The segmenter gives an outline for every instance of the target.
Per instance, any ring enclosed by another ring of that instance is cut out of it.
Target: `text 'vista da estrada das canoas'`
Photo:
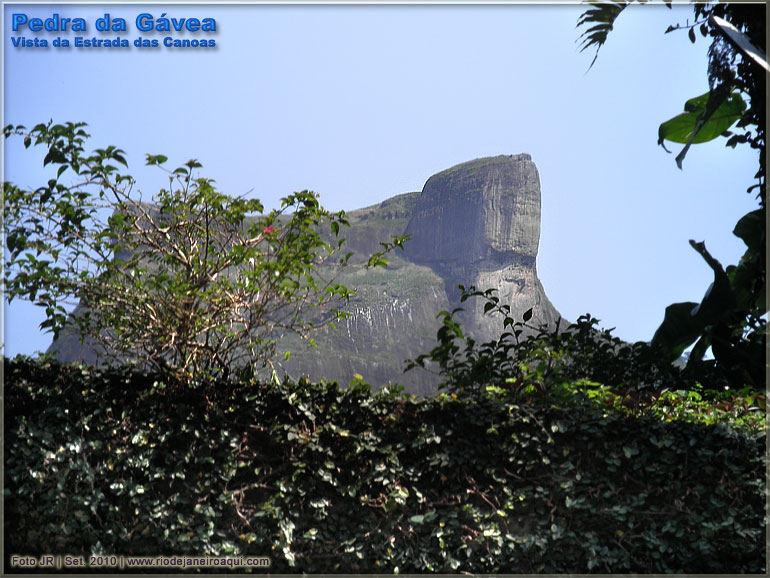
[[[68,48],[73,46],[77,48],[97,48],[108,47],[127,48],[131,45],[130,40],[119,36],[112,38],[89,37],[76,35],[72,38],[60,35],[49,38],[44,37],[50,33],[77,33],[90,31],[86,18],[76,17],[63,17],[56,13],[47,18],[30,17],[24,13],[13,13],[11,20],[12,32],[22,34],[11,37],[13,46],[19,48]],[[169,33],[192,34],[196,37],[176,38],[172,36],[165,36],[161,38],[144,38],[140,36],[133,39],[133,46],[141,48],[150,48],[162,46],[172,48],[184,48],[193,47],[210,48],[216,46],[216,40],[210,37],[202,38],[196,36],[201,33],[210,35],[217,32],[217,25],[214,18],[167,17],[166,12],[156,19],[151,13],[142,13],[136,16],[134,23],[138,31],[151,34],[160,33]],[[115,33],[128,32],[128,25],[125,18],[113,17],[108,12],[94,22],[95,31],[101,33]]]

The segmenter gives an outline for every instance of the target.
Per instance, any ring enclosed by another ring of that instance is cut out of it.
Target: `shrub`
[[[483,298],[485,314],[500,316],[502,329],[501,336],[481,345],[465,333],[455,318],[460,309],[439,314],[442,324],[437,333],[437,345],[433,350],[409,362],[407,369],[437,367],[443,380],[442,387],[459,395],[474,395],[493,385],[516,396],[550,392],[554,395],[563,386],[583,380],[597,383],[625,393],[646,394],[675,386],[687,389],[694,385],[692,378],[668,362],[660,362],[657,351],[645,342],[627,343],[612,335],[612,330],[597,329],[598,320],[586,313],[573,324],[562,324],[561,319],[554,328],[545,326],[535,327],[528,323],[532,316],[532,309],[524,313],[522,321],[511,317],[510,305],[501,304],[493,289],[482,291],[460,285],[461,303],[471,298]]]
[[[393,389],[374,394],[360,381],[343,391],[336,384],[227,382],[209,391],[171,389],[157,376],[126,367],[98,370],[44,360],[6,359],[5,555],[51,553],[129,555],[270,555],[274,572],[381,572],[560,573],[609,572],[763,573],[765,569],[765,434],[649,415],[627,415],[597,399],[580,398],[562,406],[534,401],[523,405],[489,392],[473,399],[447,394],[418,399]]]

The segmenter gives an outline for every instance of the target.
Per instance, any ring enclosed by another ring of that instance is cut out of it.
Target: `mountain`
[[[483,158],[461,164],[430,177],[421,192],[401,194],[378,204],[348,213],[350,228],[345,231],[346,249],[357,254],[341,272],[337,281],[357,291],[345,309],[351,316],[314,333],[316,347],[310,347],[291,334],[279,341],[279,350],[292,352],[288,361],[283,363],[285,371],[296,377],[306,375],[315,382],[324,377],[347,385],[357,373],[374,386],[382,386],[390,382],[402,385],[411,393],[428,394],[435,392],[439,382],[436,376],[418,368],[404,374],[404,361],[430,351],[436,344],[436,332],[440,325],[437,313],[460,306],[458,284],[495,289],[502,302],[510,305],[513,316],[518,319],[530,308],[534,309],[531,323],[554,325],[560,316],[547,297],[537,276],[536,263],[540,233],[540,187],[537,169],[528,154]],[[483,315],[483,303],[467,300],[460,318],[468,332],[478,340],[490,339],[500,333],[501,320]],[[380,242],[405,233],[411,236],[403,252],[391,254],[388,268],[365,269],[365,257],[380,249]],[[64,361],[95,359],[73,334],[63,334],[48,350]]]
[[[317,348],[298,348],[296,341],[286,370],[293,375],[305,374],[314,379],[324,376],[347,384],[357,372],[374,385],[397,383],[414,393],[428,394],[436,391],[438,378],[419,368],[403,374],[404,361],[430,351],[436,345],[437,313],[460,306],[458,284],[496,289],[502,303],[510,304],[513,317],[519,320],[526,310],[533,308],[532,323],[554,325],[561,316],[548,299],[537,276],[536,263],[540,233],[540,188],[538,171],[528,154],[478,159],[464,163],[430,177],[421,193],[408,193],[350,213],[349,249],[369,255],[393,235],[410,234],[403,254],[396,253],[387,269],[368,270],[356,264],[340,277],[340,282],[358,290],[347,309],[352,316],[337,323],[336,329],[322,329],[316,337]],[[483,301],[469,300],[462,304],[466,311],[459,316],[467,332],[479,340],[489,340],[501,334],[501,319],[483,315]]]

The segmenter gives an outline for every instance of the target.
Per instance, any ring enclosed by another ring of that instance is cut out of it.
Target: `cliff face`
[[[391,235],[410,234],[404,253],[385,271],[350,270],[341,281],[359,292],[347,310],[353,315],[339,325],[336,333],[324,330],[318,338],[318,350],[298,351],[286,368],[292,373],[305,373],[312,377],[322,375],[348,383],[357,372],[373,384],[398,383],[414,393],[433,393],[439,380],[421,369],[402,374],[405,360],[429,351],[436,345],[437,312],[459,306],[459,285],[496,289],[502,303],[510,304],[513,317],[520,320],[526,310],[533,308],[532,324],[554,324],[560,315],[548,299],[535,271],[540,232],[540,185],[536,167],[528,154],[479,159],[459,165],[431,177],[420,194],[402,195],[374,207],[351,212],[351,246],[364,254],[370,253]],[[462,306],[466,311],[459,316],[467,332],[483,342],[501,334],[501,319],[484,315],[482,301],[468,300]]]
[[[306,375],[313,380],[330,379],[347,385],[358,373],[373,385],[400,384],[413,393],[428,394],[435,392],[439,380],[428,372],[416,369],[404,374],[404,361],[432,350],[440,323],[436,317],[439,312],[459,306],[458,283],[483,289],[495,288],[502,302],[510,305],[515,318],[520,319],[524,312],[533,307],[533,323],[553,324],[560,316],[548,299],[537,276],[536,263],[540,231],[540,185],[536,167],[528,154],[479,159],[453,167],[428,179],[421,193],[408,193],[350,213],[346,249],[358,253],[339,277],[339,282],[357,290],[347,309],[351,316],[330,327],[323,328],[314,336],[318,347],[311,348],[290,334],[280,341],[280,350],[292,352],[284,370],[293,376]],[[501,320],[483,315],[483,302],[466,301],[461,319],[467,331],[481,341],[500,335]],[[403,253],[394,253],[387,269],[364,269],[364,257],[380,249],[379,242],[406,233],[411,235]],[[63,360],[94,359],[77,341],[77,337],[65,334],[48,349]]]
[[[473,285],[480,289],[495,288],[502,302],[510,304],[515,317],[519,319],[526,310],[533,308],[533,322],[553,324],[560,316],[548,300],[537,276],[536,263],[540,233],[540,188],[538,170],[528,154],[480,159],[461,164],[431,177],[426,183],[406,231],[412,237],[407,249],[407,257],[414,262],[430,267],[444,279],[449,300],[454,303],[459,297],[458,284]],[[483,316],[483,303],[474,301],[468,304],[463,322],[480,338],[489,339],[500,333],[499,320]]]
[[[406,231],[411,235],[408,252],[412,261],[436,267],[449,274],[464,277],[470,272],[499,269],[512,263],[532,265],[537,255],[540,232],[540,188],[537,170],[529,155],[522,154],[476,160],[459,165],[433,176],[426,182]]]

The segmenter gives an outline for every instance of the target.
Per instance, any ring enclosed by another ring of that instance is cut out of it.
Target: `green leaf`
[[[167,162],[168,158],[163,155],[154,155],[146,154],[146,165],[158,165]]]
[[[679,357],[686,348],[702,335],[707,326],[713,325],[730,313],[731,309],[735,307],[735,299],[728,276],[718,261],[712,257],[705,247],[705,243],[697,243],[691,240],[690,244],[707,262],[714,272],[714,281],[710,286],[699,305],[691,302],[677,303],[667,307],[663,322],[654,335],[652,341],[653,347],[662,347],[669,362],[673,361]]]
[[[746,109],[746,105],[739,93],[735,92],[730,93],[728,87],[719,87],[702,95],[687,101],[684,107],[684,112],[661,124],[659,128],[658,144],[664,147],[664,140],[686,145],[677,158],[677,163],[680,168],[683,160],[691,144],[696,144],[711,141],[721,135],[736,122],[741,119]]]

